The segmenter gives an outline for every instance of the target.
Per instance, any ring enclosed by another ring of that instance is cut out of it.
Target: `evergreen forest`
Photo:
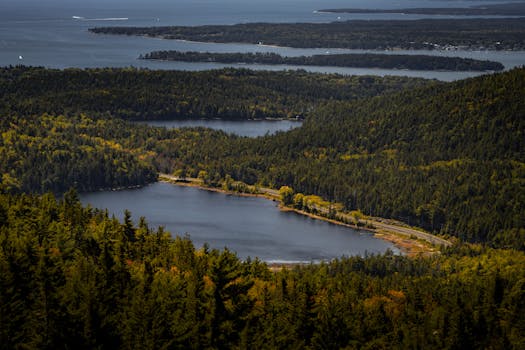
[[[330,201],[342,203],[347,210],[360,210],[367,215],[397,219],[433,232],[471,242],[487,243],[494,247],[524,249],[524,112],[525,69],[520,69],[446,84],[418,79],[327,76],[300,72],[280,72],[264,86],[265,77],[274,73],[228,70],[192,73],[125,69],[56,71],[36,68],[13,67],[4,69],[3,107],[1,157],[2,189],[13,192],[26,191],[62,193],[71,186],[81,191],[141,185],[155,181],[157,174],[178,172],[190,177],[201,176],[208,185],[218,186],[228,177],[247,184],[275,188],[288,185],[297,193],[318,195]],[[166,117],[181,104],[194,113],[194,117],[216,118],[219,109],[227,104],[236,106],[239,118],[253,117],[253,111],[262,111],[259,116],[306,118],[302,127],[285,133],[252,139],[204,129],[162,129],[129,123],[125,119]],[[193,75],[202,79],[184,93],[168,82]],[[240,83],[237,90],[224,88],[237,79]],[[297,74],[296,79],[278,79]],[[228,99],[238,91],[237,100]]]
[[[524,347],[525,312],[525,257],[523,252],[499,250],[467,245],[454,246],[431,258],[409,258],[389,253],[381,256],[349,257],[320,264],[273,271],[258,260],[241,261],[229,250],[196,249],[188,238],[172,238],[166,231],[150,229],[143,217],[135,228],[128,212],[123,222],[110,218],[106,212],[82,207],[74,192],[67,192],[59,202],[51,195],[0,195],[0,349],[7,349],[314,349],[463,349],[468,348],[519,349]]]
[[[327,75],[298,71],[270,72],[229,69],[200,72],[153,71],[133,68],[75,69],[59,70],[20,66],[0,68],[0,349],[273,349],[423,349],[521,349],[525,347],[525,98],[525,68],[448,83],[413,78]],[[258,259],[239,260],[232,251],[194,247],[190,239],[149,227],[146,218],[135,220],[129,211],[121,222],[102,210],[81,206],[77,192],[142,186],[156,181],[160,173],[199,178],[208,186],[224,186],[232,181],[276,189],[286,186],[290,191],[290,205],[301,208],[303,196],[315,195],[342,206],[345,211],[359,210],[365,215],[396,219],[456,242],[430,257],[408,257],[391,253],[341,258],[330,262],[273,269]],[[159,129],[135,121],[184,118],[261,119],[302,119],[301,128],[255,138],[241,137],[205,128]]]

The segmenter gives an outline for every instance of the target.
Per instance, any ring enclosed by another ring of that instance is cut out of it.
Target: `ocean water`
[[[457,6],[461,4],[473,5],[487,2],[424,1],[402,0],[394,2],[384,0],[356,1],[332,0],[169,0],[114,0],[110,1],[94,0],[48,0],[44,1],[26,0],[2,0],[0,4],[0,66],[20,64],[56,68],[79,67],[144,67],[154,69],[169,69],[192,70],[214,69],[232,65],[205,63],[157,62],[138,60],[138,55],[155,50],[192,50],[218,52],[276,52],[283,55],[306,55],[330,52],[353,52],[349,50],[277,48],[258,45],[198,43],[147,38],[103,35],[96,35],[88,32],[88,28],[96,26],[136,26],[230,24],[252,22],[327,22],[352,19],[417,19],[431,16],[392,14],[366,14],[362,15],[315,13],[316,9],[344,7],[377,8],[396,8],[419,6]],[[404,75],[439,79],[448,81],[473,76],[480,73],[425,72],[375,69],[360,69],[333,67],[312,67],[240,65],[245,68],[272,70],[293,69],[305,69],[311,71],[363,75],[367,74],[382,75]],[[525,64],[525,52],[486,53],[482,52],[430,52],[430,54],[450,54],[459,56],[498,60],[508,68]]]
[[[126,18],[134,25],[150,25],[155,22],[170,25],[232,24],[247,22],[324,22],[351,19],[414,19],[440,16],[430,16],[395,14],[341,14],[319,13],[315,10],[326,8],[370,8],[377,9],[386,8],[429,7],[446,7],[469,6],[487,4],[487,1],[478,1],[400,0],[394,1],[384,0],[229,0],[74,0],[3,0],[1,5],[2,11],[1,19],[22,20],[44,20],[66,18],[73,16],[83,17],[87,19],[101,20],[115,18]]]

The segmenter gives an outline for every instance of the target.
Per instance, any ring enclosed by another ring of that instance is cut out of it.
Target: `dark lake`
[[[236,121],[222,120],[213,120],[205,119],[203,120],[184,120],[162,121],[151,121],[137,122],[139,123],[157,127],[173,128],[192,127],[204,127],[224,131],[227,133],[241,136],[254,137],[263,136],[267,134],[274,134],[279,131],[287,131],[301,126],[302,122],[298,121],[284,120],[274,120],[276,121],[262,120]]]
[[[106,208],[117,217],[122,218],[125,209],[131,210],[135,223],[142,216],[146,217],[150,227],[163,226],[174,235],[189,234],[195,245],[199,247],[206,242],[213,248],[221,249],[226,247],[236,252],[241,258],[256,257],[269,262],[306,262],[326,260],[347,255],[363,255],[367,252],[372,253],[380,253],[390,249],[397,253],[399,252],[391,243],[375,238],[370,233],[332,224],[293,213],[280,211],[277,207],[277,203],[262,198],[242,197],[207,191],[189,187],[182,187],[164,183],[156,183],[143,188],[128,190],[90,193],[81,195],[81,202],[100,208]]]

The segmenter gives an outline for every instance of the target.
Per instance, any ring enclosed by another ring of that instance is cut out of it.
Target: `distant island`
[[[412,14],[435,15],[477,16],[525,16],[525,2],[520,2],[516,3],[492,4],[456,8],[452,7],[448,8],[413,8],[391,9],[364,9],[352,8],[330,9],[323,9],[316,11],[320,13],[351,13],[355,14],[376,13],[389,13]]]
[[[333,54],[291,57],[283,56],[273,53],[220,53],[168,51],[155,51],[138,57],[142,59],[164,60],[173,61],[197,62],[239,63],[252,64],[275,64],[317,66],[331,66],[365,68],[403,69],[416,70],[437,70],[460,71],[498,71],[503,70],[504,66],[498,62],[455,57],[445,57],[426,55],[398,55],[376,54]]]
[[[411,21],[397,20],[352,21],[325,23],[251,23],[230,25],[182,26],[148,27],[100,27],[88,29],[90,32],[102,34],[133,35],[169,39],[224,43],[250,43],[305,48],[334,48],[388,50],[402,49],[473,50],[525,50],[525,19],[424,19]]]

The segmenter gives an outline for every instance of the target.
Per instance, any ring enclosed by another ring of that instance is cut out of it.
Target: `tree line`
[[[10,193],[24,192],[31,193],[43,193],[51,191],[58,194],[66,192],[70,188],[75,188],[80,191],[91,191],[103,189],[115,189],[139,186],[156,181],[157,171],[148,159],[146,154],[136,147],[123,147],[116,139],[117,135],[123,139],[129,134],[123,121],[115,120],[93,119],[84,115],[69,117],[44,115],[30,117],[4,117],[3,121],[9,126],[2,129],[0,140],[0,191]]]
[[[356,348],[417,348],[440,349],[473,348],[520,349],[524,346],[525,312],[525,257],[523,252],[497,250],[467,245],[454,246],[431,258],[409,258],[392,254],[346,257],[322,264],[302,266],[271,272],[266,264],[256,259],[239,260],[233,252],[194,246],[188,237],[173,237],[163,230],[150,228],[143,217],[135,225],[128,211],[121,223],[103,211],[82,207],[74,191],[70,191],[58,200],[52,195],[0,195],[0,348],[79,349],[175,349],[300,348],[311,349]]]

